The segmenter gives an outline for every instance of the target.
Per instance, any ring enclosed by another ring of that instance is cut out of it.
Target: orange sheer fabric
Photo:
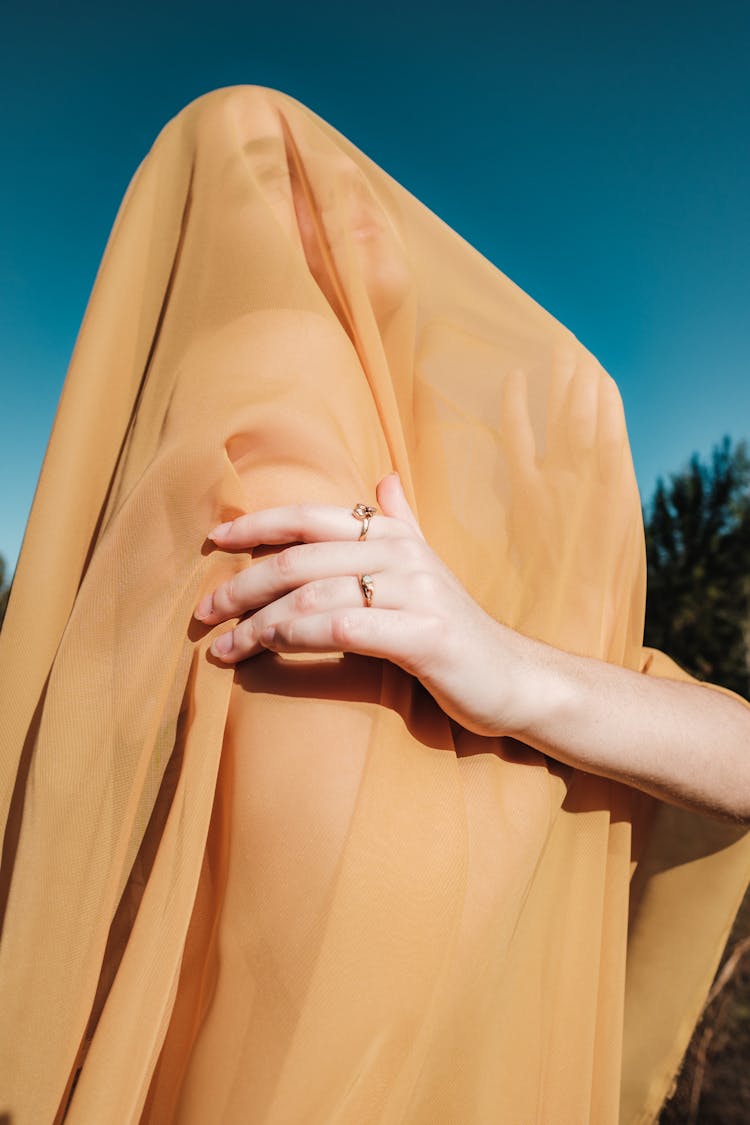
[[[462,1125],[653,1121],[694,1025],[750,872],[750,836],[740,829],[665,805],[636,790],[562,765],[511,739],[477,737],[450,721],[419,683],[391,663],[350,655],[259,656],[231,670],[206,653],[215,633],[191,619],[200,596],[253,559],[216,550],[204,537],[217,522],[247,510],[302,501],[372,504],[376,480],[397,468],[427,539],[485,610],[511,626],[559,647],[660,676],[686,677],[666,655],[642,647],[646,564],[641,511],[618,388],[570,333],[330,126],[286,94],[243,86],[200,97],[165,127],[132,181],[108,243],[63,391],[22,549],[0,647],[4,929],[0,951],[0,1107],[15,1125],[246,1122],[274,1125]]]

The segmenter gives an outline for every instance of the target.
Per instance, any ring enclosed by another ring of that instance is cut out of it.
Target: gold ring
[[[367,574],[364,574],[359,577],[359,582],[365,601],[365,605],[369,608],[372,604],[374,589],[374,581],[371,575]]]
[[[372,516],[376,515],[377,508],[366,505],[360,502],[356,504],[352,511],[352,515],[362,522],[362,527],[357,541],[365,540]]]

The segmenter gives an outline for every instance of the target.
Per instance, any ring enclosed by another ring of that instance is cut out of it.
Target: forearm
[[[750,709],[735,699],[702,685],[652,677],[596,659],[574,655],[516,633],[514,639],[518,658],[515,664],[519,705],[508,734],[569,765],[635,786],[661,799],[715,816],[750,824]]]
[[[569,765],[635,786],[673,803],[750,824],[750,707],[710,688],[653,677],[595,659],[572,655],[504,626],[481,607],[427,543],[408,504],[396,473],[380,480],[376,493],[381,512],[374,517],[371,539],[352,538],[352,511],[328,505],[297,505],[257,510],[213,529],[208,536],[225,549],[289,544],[284,550],[256,561],[204,596],[195,611],[197,619],[210,626],[234,618],[242,620],[215,640],[210,652],[231,664],[265,652],[348,652],[389,660],[420,680],[449,718],[481,736],[510,735]],[[375,604],[362,605],[363,591],[352,575],[375,575]]]

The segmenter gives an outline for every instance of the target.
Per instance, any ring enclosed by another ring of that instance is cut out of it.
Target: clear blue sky
[[[192,98],[219,86],[248,83],[283,89],[325,117],[569,327],[599,358],[621,387],[642,499],[650,497],[656,478],[679,469],[695,449],[705,457],[723,434],[750,437],[748,342],[750,279],[750,82],[750,4],[738,2],[559,2],[428,4],[381,0],[377,3],[142,3],[72,3],[6,8],[0,52],[0,110],[4,163],[0,186],[0,379],[0,552],[14,565],[65,372],[106,238],[128,181],[162,125]]]

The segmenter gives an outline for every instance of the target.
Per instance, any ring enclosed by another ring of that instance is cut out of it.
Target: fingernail
[[[213,613],[213,594],[211,592],[203,598],[194,612],[194,616],[202,621]]]
[[[228,653],[233,647],[233,631],[223,634],[214,640],[211,645],[211,651],[216,655],[222,656]]]
[[[219,524],[208,533],[207,537],[211,539],[215,538],[217,536],[221,537],[232,527],[232,521]]]

